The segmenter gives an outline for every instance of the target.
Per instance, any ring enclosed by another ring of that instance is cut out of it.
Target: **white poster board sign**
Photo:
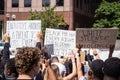
[[[45,40],[44,45],[45,45],[47,49],[50,54],[53,54],[57,56],[68,56],[68,55],[71,51],[71,50],[75,49],[76,45],[76,32],[75,31],[61,30],[55,29],[51,29],[47,28],[46,31],[45,36]]]
[[[41,21],[39,20],[28,20],[24,21],[7,21],[6,33],[7,32],[9,34],[10,38],[10,43],[12,48],[16,48],[28,46],[32,47],[35,46],[36,42],[36,35],[38,31],[41,31]]]
[[[77,40],[76,38],[76,43],[82,45],[83,48],[110,48],[111,45],[115,45],[115,44],[117,37],[117,33],[118,29],[116,28],[77,28],[76,31],[76,36]]]

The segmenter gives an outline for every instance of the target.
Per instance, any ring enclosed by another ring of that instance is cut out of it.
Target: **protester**
[[[39,49],[34,47],[24,47],[20,49],[19,49],[16,55],[15,56],[15,64],[17,71],[19,74],[18,80],[19,79],[34,79],[35,76],[38,72],[39,68],[39,62],[38,64],[40,57],[40,53],[41,53]]]
[[[69,54],[71,55],[69,56],[72,62],[72,73],[68,74],[67,76],[63,77],[63,80],[70,80],[75,78],[77,74],[76,66],[75,55],[73,51]]]
[[[64,65],[63,64],[59,62],[59,60],[57,56],[53,56],[52,59],[52,64],[56,64],[58,66],[61,77],[65,72],[66,74],[66,69]]]
[[[15,63],[15,59],[13,58],[11,59],[9,59],[6,63],[4,67],[4,71],[1,75],[1,79],[6,80],[17,80],[18,74],[18,72],[16,70]]]
[[[50,60],[48,59],[49,60],[45,60],[45,62],[46,70],[44,71],[46,71],[44,76],[44,80],[57,80],[57,79],[54,72],[51,67]]]
[[[2,40],[6,43],[4,43],[4,48],[1,50],[0,55],[0,74],[2,74],[4,70],[4,66],[6,63],[8,59],[9,61],[10,57],[10,53],[9,49],[10,45],[10,38],[8,34],[6,32],[4,35],[4,39]]]
[[[10,38],[8,34],[6,34],[8,33],[4,34],[4,42],[5,42],[3,50],[2,63],[4,66],[6,62],[6,61],[10,59],[10,50],[9,52],[10,44]]]
[[[106,60],[105,61],[103,69],[104,75],[104,80],[120,80],[120,59],[116,57],[113,57],[109,58]]]
[[[62,80],[62,77],[59,72],[59,68],[56,64],[52,64],[51,67],[54,73],[57,80]]]
[[[103,80],[104,74],[103,73],[103,69],[102,71],[103,67],[103,63],[104,64],[103,60],[97,59],[98,60],[94,60],[90,65],[89,64],[90,68],[88,72],[88,75],[90,79],[95,80],[93,79],[98,80]]]
[[[1,75],[4,70],[4,67],[2,63],[2,62],[3,50],[1,50],[0,53],[0,73]]]
[[[2,72],[2,75],[0,75],[0,80],[4,79],[9,80],[14,80],[18,79],[26,80],[24,79],[31,80],[104,80],[120,80],[120,59],[118,58],[110,58],[105,61],[105,63],[101,60],[100,59],[99,55],[95,49],[93,49],[93,54],[95,58],[95,60],[92,59],[90,54],[86,56],[87,60],[87,61],[82,60],[83,56],[81,56],[81,51],[80,53],[81,48],[80,46],[76,48],[79,48],[75,51],[76,52],[72,51],[68,60],[68,57],[64,58],[63,63],[60,63],[58,58],[57,56],[53,56],[51,60],[51,57],[44,46],[43,48],[42,37],[42,35],[39,31],[36,36],[37,38],[37,40],[36,47],[24,47],[20,48],[15,56],[15,62],[14,59],[10,59],[10,53],[9,49],[10,45],[10,38],[8,34],[6,34],[4,35],[4,39],[5,43],[4,48],[0,55],[1,60],[0,63],[0,72]],[[82,61],[86,63],[85,68],[83,66]],[[76,61],[75,59],[75,54],[77,54],[76,58],[78,59]],[[87,64],[88,62],[89,66]],[[77,76],[78,78],[75,77]],[[4,69],[3,67],[4,65]],[[87,74],[84,74],[85,73]]]
[[[103,63],[103,61],[99,59],[95,60],[90,63],[89,64],[90,68],[88,72],[88,73],[87,77],[86,75],[83,75],[82,65],[80,60],[81,60],[80,52],[81,50],[81,46],[76,47],[79,49],[77,50],[79,50],[77,54],[78,54],[77,59],[77,64],[78,78],[80,80],[103,80],[103,76],[104,77],[102,70],[104,61]]]
[[[65,65],[66,69],[66,76],[71,73],[72,73],[72,63],[71,59],[66,58],[68,59],[66,60],[64,60],[63,64]]]

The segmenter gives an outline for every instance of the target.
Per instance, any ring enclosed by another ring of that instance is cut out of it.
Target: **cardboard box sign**
[[[10,36],[10,43],[12,48],[16,48],[23,47],[27,46],[34,47],[36,43],[36,35],[38,31],[41,31],[41,21],[39,20],[26,20],[24,21],[7,21],[7,26],[6,31]]]
[[[76,28],[76,44],[78,44],[82,45],[83,48],[109,48],[111,44],[112,45],[115,45],[116,40],[117,36],[117,33],[118,29],[116,28]]]

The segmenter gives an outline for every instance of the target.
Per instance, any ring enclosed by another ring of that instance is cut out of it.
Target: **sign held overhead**
[[[109,48],[111,44],[112,45],[115,45],[116,40],[117,36],[117,33],[118,29],[114,28],[76,28],[76,44],[80,44],[83,48]]]
[[[6,31],[10,36],[10,43],[12,48],[16,48],[23,47],[27,46],[34,47],[36,43],[36,35],[38,31],[41,31],[41,21],[39,20],[26,20],[24,21],[7,21],[7,26]]]
[[[45,37],[45,43],[44,44],[48,51],[48,53],[53,54],[57,56],[68,56],[70,52],[74,49],[75,49],[76,45],[76,32],[74,31],[63,30],[55,29],[51,29],[47,28],[46,30]]]

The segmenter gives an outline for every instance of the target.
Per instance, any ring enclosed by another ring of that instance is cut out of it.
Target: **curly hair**
[[[20,49],[19,49],[16,55],[15,56],[15,65],[17,70],[19,74],[23,74],[28,73],[32,70],[33,66],[33,65],[38,63],[40,58],[40,53],[41,53],[39,49],[35,47],[24,47]]]

